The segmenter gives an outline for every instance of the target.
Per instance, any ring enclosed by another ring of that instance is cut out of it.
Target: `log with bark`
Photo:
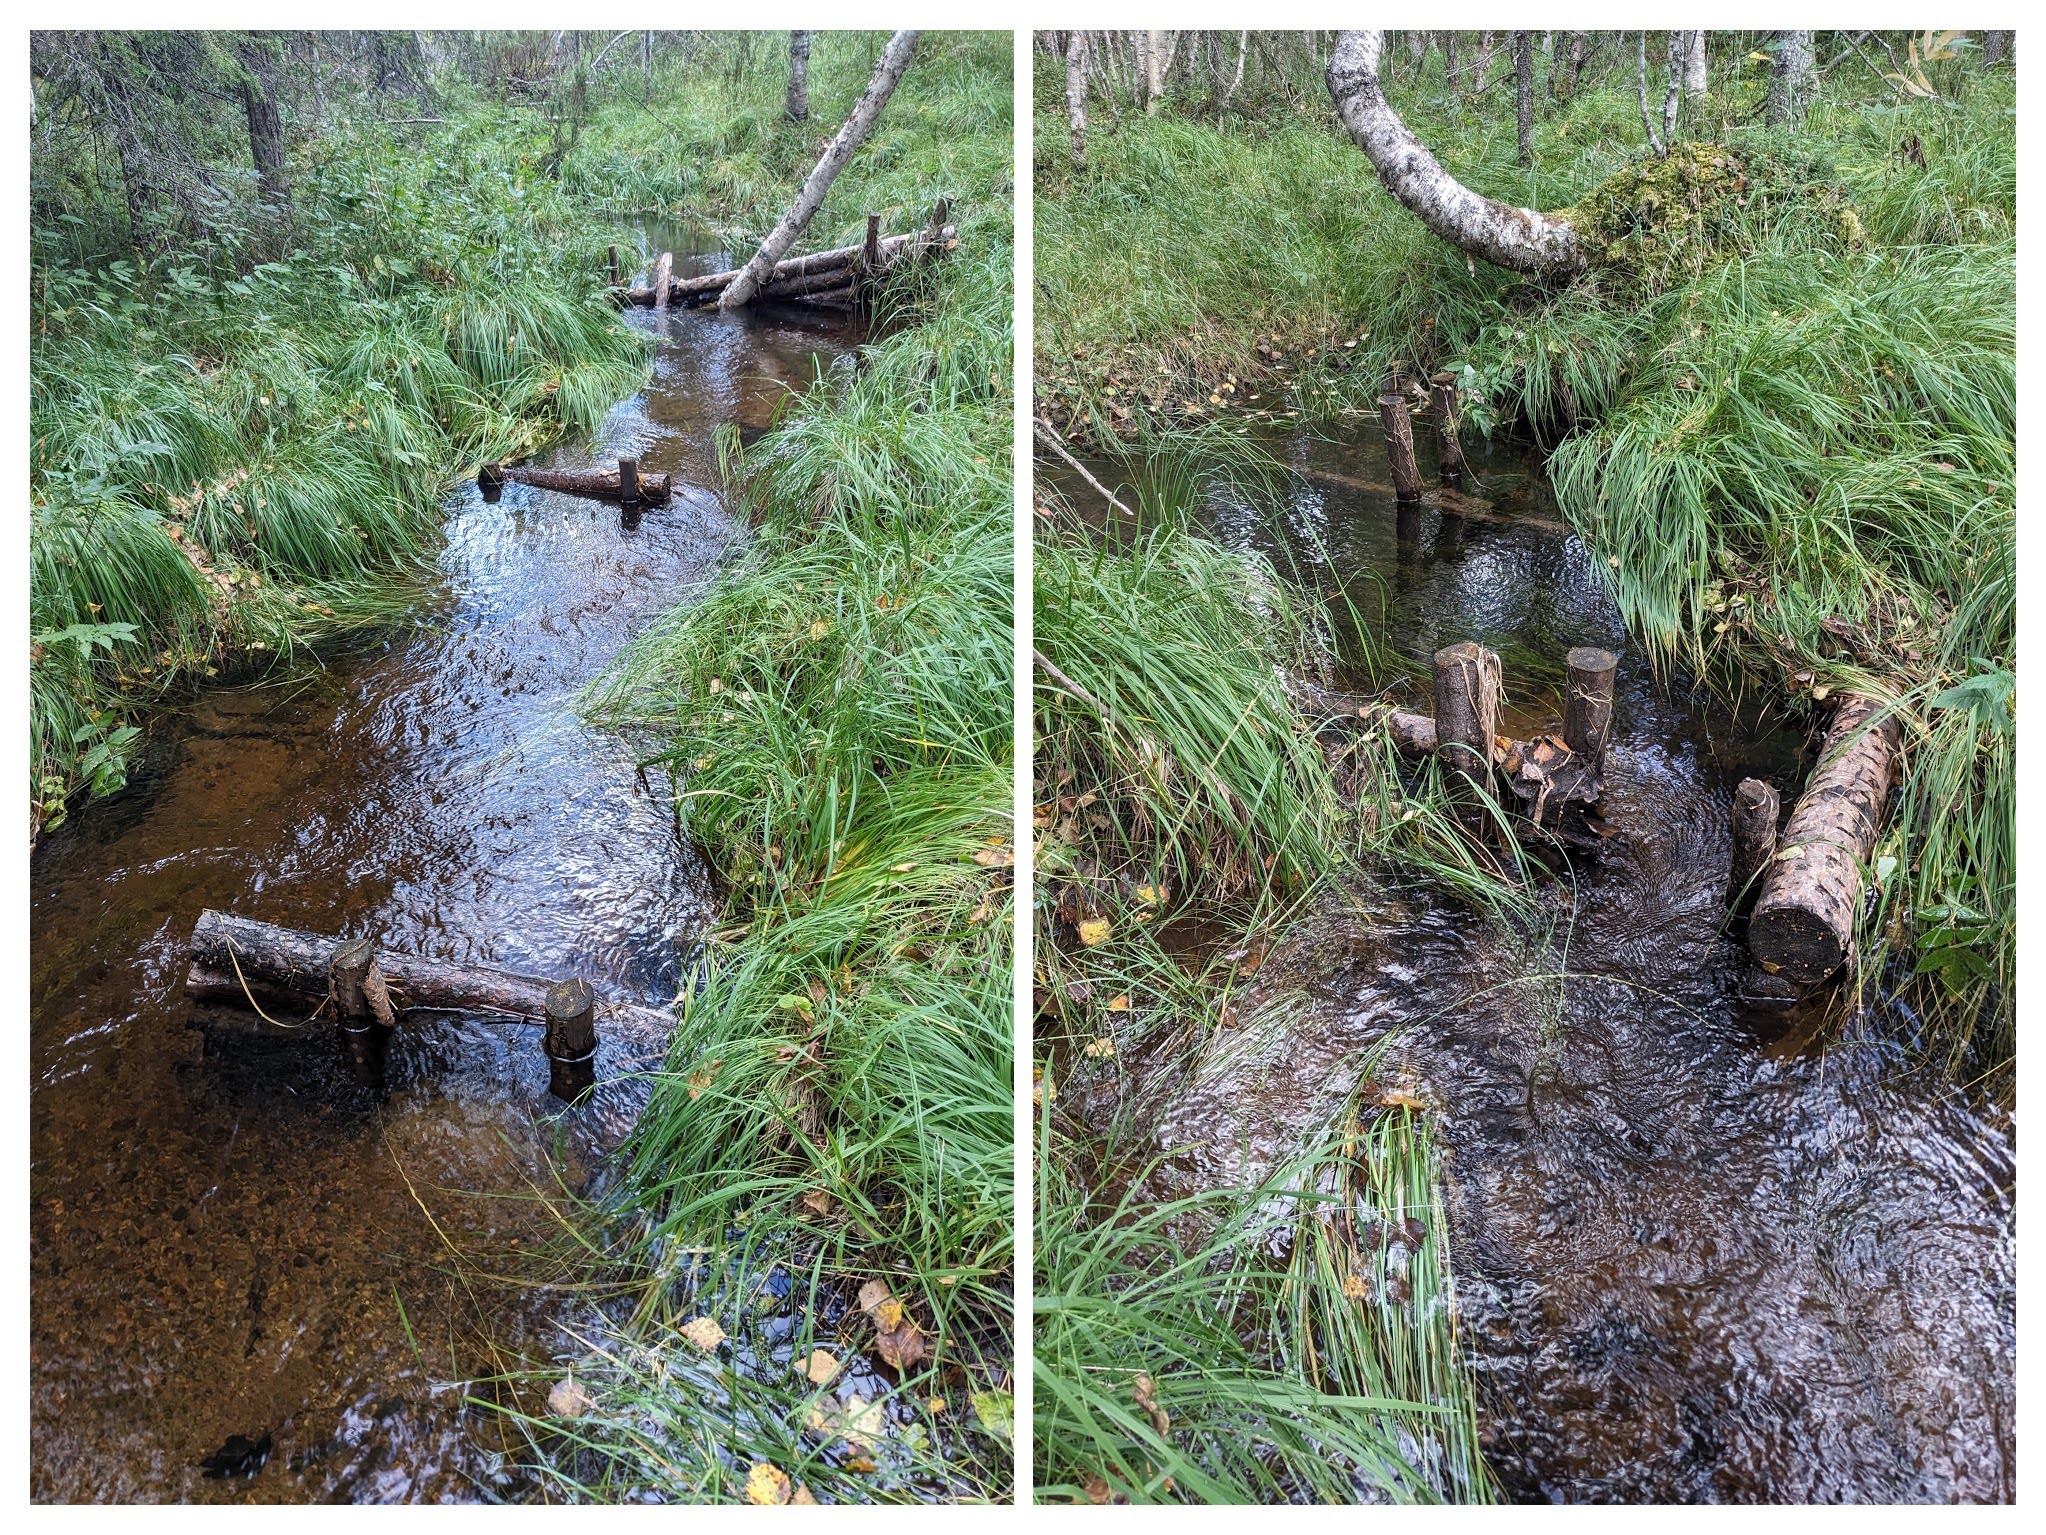
[[[1829,727],[1819,763],[1784,827],[1749,919],[1748,948],[1764,969],[1805,986],[1830,978],[1849,958],[1868,865],[1896,776],[1901,731],[1896,715],[1876,699],[1851,695],[1841,702]]]
[[[329,997],[334,956],[355,943],[206,909],[193,929],[185,991],[194,1000],[247,1007],[252,1004],[309,1010]],[[423,1009],[502,1017],[545,1025],[552,981],[476,966],[376,949],[375,962],[394,1013]],[[627,1003],[597,1003],[598,1026],[605,1036],[652,1049],[662,1048],[675,1023],[669,1014]],[[291,1026],[300,1018],[273,1021]]]
[[[770,301],[802,295],[807,290],[799,283],[828,274],[840,285],[849,282],[864,253],[864,243],[789,258],[776,264],[771,279],[759,288],[757,298]],[[879,267],[884,271],[904,260],[914,262],[958,248],[957,227],[944,223],[934,230],[930,228],[885,238],[879,241]],[[669,279],[668,300],[674,306],[699,307],[715,303],[722,292],[740,276],[738,271],[724,271],[693,277]],[[621,291],[619,302],[644,307],[655,306],[658,295],[657,288],[652,285]]]
[[[598,471],[574,471],[528,468],[491,464],[483,467],[478,480],[487,490],[492,484],[517,483],[591,498],[618,501],[625,497],[622,470]],[[634,474],[638,500],[646,504],[666,505],[671,495],[670,477],[664,474]]]

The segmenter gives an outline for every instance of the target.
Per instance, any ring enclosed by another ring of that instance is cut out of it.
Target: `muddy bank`
[[[185,942],[208,905],[318,932],[368,935],[415,953],[541,975],[583,973],[607,996],[665,1007],[714,911],[711,892],[658,785],[641,778],[628,745],[581,726],[575,700],[638,628],[709,582],[746,534],[715,493],[717,429],[765,430],[781,402],[862,338],[820,315],[630,315],[663,339],[649,388],[614,411],[599,441],[558,450],[545,461],[574,468],[631,454],[675,479],[673,500],[627,523],[617,507],[519,486],[487,505],[470,484],[449,498],[446,547],[411,624],[374,646],[287,681],[206,696],[156,738],[131,790],[43,839],[31,867],[31,1495],[42,1500],[448,1500],[521,1496],[489,1414],[467,1404],[493,1377],[574,1351],[561,1329],[581,1301],[526,1256],[560,1229],[549,1202],[587,1183],[592,1165],[547,1092],[537,1030],[408,1018],[381,1097],[349,1082],[337,1050],[204,1034],[181,995]],[[269,1437],[259,1470],[212,1477],[201,1461]]]
[[[1474,638],[1505,657],[1510,733],[1555,726],[1563,651],[1595,644],[1622,654],[1603,815],[1614,834],[1605,856],[1544,897],[1536,919],[1503,932],[1424,885],[1353,886],[1275,947],[1237,1008],[1241,1026],[1202,1043],[1155,1039],[1091,1082],[1062,1084],[1062,1100],[1102,1125],[1117,1110],[1140,1113],[1153,1151],[1172,1154],[1155,1179],[1161,1197],[1247,1184],[1314,1140],[1358,1083],[1368,1051],[1393,1036],[1376,1078],[1422,1098],[1447,1154],[1447,1195],[1460,1310],[1480,1384],[1488,1461],[1514,1498],[1575,1501],[1932,1501],[2009,1499],[2014,1493],[2014,1162],[2008,1121],[1906,1061],[1912,1019],[1888,1003],[1821,1046],[1817,1011],[1787,1018],[1743,1005],[1741,949],[1719,931],[1730,860],[1728,804],[1741,777],[1762,776],[1793,792],[1808,762],[1797,730],[1680,677],[1658,678],[1628,640],[1591,560],[1558,523],[1531,461],[1472,454],[1481,517],[1442,500],[1417,515],[1395,513],[1374,423],[1343,443],[1279,437],[1270,446],[1298,472],[1277,509],[1214,490],[1203,513],[1213,537],[1263,551],[1310,586],[1384,593],[1366,621],[1417,675],[1435,647]],[[1398,701],[1426,708],[1419,681]]]

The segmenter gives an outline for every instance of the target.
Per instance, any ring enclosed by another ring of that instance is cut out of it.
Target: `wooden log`
[[[671,297],[671,283],[672,253],[663,251],[660,255],[651,287],[654,295],[653,304],[657,310],[665,310],[669,305]]]
[[[1431,397],[1438,447],[1438,466],[1440,478],[1445,485],[1459,486],[1465,469],[1458,436],[1459,418],[1455,374],[1439,371],[1431,378]]]
[[[1734,794],[1731,821],[1732,852],[1728,904],[1735,917],[1744,916],[1756,899],[1762,878],[1775,855],[1780,811],[1780,798],[1773,785],[1750,777],[1742,781]]]
[[[1602,773],[1612,720],[1614,688],[1618,659],[1614,653],[1594,647],[1574,647],[1567,653],[1563,737],[1571,752],[1589,762],[1594,770]]]
[[[514,483],[599,499],[620,501],[624,494],[619,471],[572,471],[496,466],[500,483]],[[666,475],[635,475],[639,501],[654,505],[666,505],[671,495],[670,477]]]
[[[955,249],[958,243],[956,228],[949,225],[887,237],[879,241],[881,266],[890,266],[900,259],[918,260]],[[779,283],[827,272],[849,273],[865,250],[863,243],[789,258],[779,262],[762,292]],[[671,304],[701,304],[713,302],[738,275],[737,271],[724,271],[685,278],[670,278],[667,291]],[[655,287],[633,288],[621,295],[622,300],[645,308],[655,303]]]
[[[848,267],[776,281],[762,288],[759,293],[759,298],[773,300],[787,300],[819,293],[851,290],[858,280],[857,269]]]
[[[577,1103],[594,1087],[597,1032],[595,1018],[596,1000],[594,989],[584,980],[576,976],[552,986],[545,997],[546,1025],[544,1048],[550,1064],[550,1093],[566,1102]]]
[[[1497,711],[1502,687],[1502,666],[1496,653],[1468,640],[1438,650],[1433,657],[1434,724],[1437,737],[1437,754],[1454,785],[1461,781],[1459,819],[1470,829],[1479,829],[1487,818],[1486,803],[1493,797],[1492,768],[1495,760]]]
[[[503,474],[502,465],[497,463],[486,463],[479,468],[478,477],[479,490],[487,501],[495,501],[501,492],[503,484]]]
[[[620,503],[627,508],[639,505],[642,499],[637,459],[629,457],[620,457],[618,474]]]
[[[1875,699],[1851,695],[1840,703],[1826,737],[1821,759],[1782,832],[1780,846],[1765,875],[1749,921],[1749,950],[1766,971],[1809,986],[1830,978],[1849,958],[1868,865],[1894,782],[1901,732],[1897,718]]]
[[[1405,397],[1388,391],[1379,398],[1380,417],[1387,443],[1396,498],[1399,503],[1417,503],[1421,497],[1421,484],[1414,452],[1410,413]]]
[[[315,1002],[328,994],[332,957],[342,941],[208,909],[202,912],[192,934],[186,992],[196,1000],[247,1005],[248,995]],[[550,981],[474,966],[380,950],[376,957],[395,1013],[415,1008],[502,1016],[544,1023]],[[608,1026],[652,1039],[672,1033],[673,1017],[657,1010],[618,1003],[600,1005]]]

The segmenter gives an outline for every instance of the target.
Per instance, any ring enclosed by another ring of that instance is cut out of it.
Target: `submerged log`
[[[1875,699],[1851,695],[1840,704],[1827,734],[1820,761],[1782,832],[1779,851],[1768,867],[1749,922],[1749,949],[1764,969],[1806,986],[1831,977],[1848,959],[1864,886],[1864,877],[1894,781],[1901,733],[1897,718]]]
[[[1744,779],[1735,791],[1731,821],[1732,852],[1728,905],[1736,916],[1744,915],[1757,897],[1761,878],[1773,859],[1776,849],[1780,804],[1776,788],[1760,779]]]
[[[568,471],[485,465],[478,484],[488,489],[492,484],[516,483],[594,498],[618,501],[625,499],[622,471]],[[640,475],[634,462],[634,485],[637,501],[664,506],[670,498],[670,481],[668,475]]]
[[[328,996],[334,955],[348,942],[208,909],[203,911],[192,933],[186,992],[196,1000],[247,1005],[252,996],[317,1001]],[[376,957],[394,1014],[414,1008],[505,1016],[541,1024],[547,1021],[550,981],[477,966],[377,950]],[[652,1039],[666,1037],[673,1029],[673,1017],[656,1010],[618,1002],[598,1005],[609,1025]]]
[[[772,278],[760,288],[760,296],[773,296],[788,283],[826,273],[837,273],[842,281],[850,281],[867,250],[864,243],[789,258],[776,264]],[[955,249],[959,243],[955,226],[943,224],[936,227],[883,238],[877,242],[877,270],[885,270],[903,259],[916,260]],[[740,274],[736,271],[724,271],[685,278],[669,278],[666,291],[669,303],[686,306],[711,305]],[[622,291],[620,300],[643,307],[655,305],[658,290],[655,285]]]

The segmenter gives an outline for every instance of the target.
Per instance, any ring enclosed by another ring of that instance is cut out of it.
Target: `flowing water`
[[[2004,1501],[2014,1496],[2015,1155],[2009,1118],[1908,1065],[1909,1013],[1892,1000],[1828,1040],[1822,1003],[1788,1015],[1754,1008],[1739,945],[1722,935],[1732,790],[1743,776],[1771,778],[1790,804],[1811,762],[1801,736],[1751,705],[1737,708],[1684,675],[1658,678],[1627,636],[1593,559],[1559,521],[1532,457],[1476,455],[1470,501],[1437,494],[1418,513],[1396,511],[1376,423],[1361,420],[1347,442],[1279,435],[1265,444],[1293,471],[1283,503],[1213,489],[1204,512],[1213,537],[1264,552],[1316,590],[1342,583],[1413,678],[1397,701],[1426,712],[1426,658],[1439,646],[1471,638],[1501,651],[1509,697],[1500,729],[1518,738],[1559,727],[1562,656],[1571,645],[1601,645],[1622,655],[1602,816],[1614,835],[1528,930],[1510,936],[1427,887],[1370,887],[1335,900],[1273,949],[1238,1011],[1244,1022],[1191,1058],[1165,1045],[1125,1063],[1120,1104],[1139,1105],[1165,1164],[1155,1180],[1163,1197],[1252,1183],[1311,1144],[1360,1083],[1367,1054],[1393,1036],[1373,1080],[1413,1091],[1427,1104],[1446,1155],[1446,1201],[1462,1326],[1478,1372],[1487,1458],[1509,1497],[1561,1501]]]
[[[530,1253],[557,1229],[544,1196],[589,1178],[588,1135],[548,1097],[537,1029],[411,1015],[399,1032],[383,1094],[352,1082],[331,1029],[277,1042],[202,1030],[181,991],[190,928],[204,906],[322,933],[372,936],[388,948],[544,976],[582,973],[605,995],[665,1007],[713,910],[705,879],[658,784],[641,779],[628,746],[580,724],[575,699],[639,628],[710,581],[747,532],[715,492],[718,428],[765,429],[781,403],[861,338],[823,313],[626,312],[662,340],[649,387],[613,412],[598,440],[551,454],[558,467],[606,466],[625,454],[674,479],[671,503],[627,519],[617,506],[514,485],[489,505],[467,484],[446,505],[446,546],[412,623],[380,644],[284,682],[208,695],[156,734],[131,790],[45,837],[32,862],[31,1491],[38,1500],[394,1501],[520,1496],[473,1381],[568,1354],[576,1296],[478,1276],[532,1277]],[[680,269],[718,270],[723,253],[707,250]],[[687,250],[687,234],[654,227],[651,239]]]

